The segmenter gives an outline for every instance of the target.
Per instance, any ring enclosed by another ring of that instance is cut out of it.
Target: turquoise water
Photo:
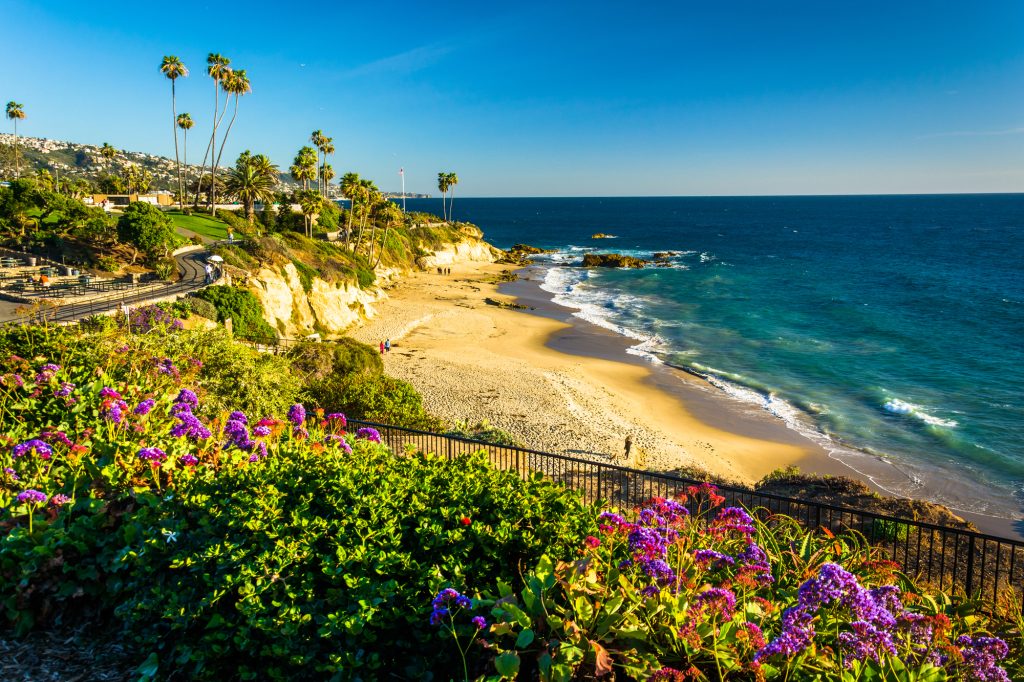
[[[455,217],[481,225],[489,241],[504,248],[518,241],[558,250],[547,258],[543,288],[581,317],[636,339],[632,352],[704,373],[719,388],[835,445],[883,456],[900,466],[914,484],[956,480],[978,484],[948,503],[961,509],[1006,515],[1019,511],[1024,478],[1024,195],[739,198],[455,199]],[[674,251],[666,266],[640,270],[584,269],[574,266],[587,251],[624,253],[649,258],[657,251]],[[409,201],[409,210],[439,210],[439,200]],[[596,231],[617,235],[614,239],[592,240]]]

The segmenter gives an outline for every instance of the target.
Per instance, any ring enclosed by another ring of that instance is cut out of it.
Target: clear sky
[[[190,161],[201,155],[212,115],[213,83],[204,73],[207,52],[220,52],[249,73],[254,93],[244,98],[224,158],[246,149],[268,154],[284,168],[317,127],[334,137],[336,172],[357,171],[385,190],[399,189],[398,167],[405,166],[408,191],[435,192],[438,170],[457,171],[460,196],[783,194],[1024,191],[1024,3],[1019,0],[933,1],[815,0],[811,1],[541,2],[201,3],[139,3],[2,0],[3,38],[0,42],[0,100],[23,102],[28,117],[18,128],[27,135],[96,143],[172,156],[170,84],[157,70],[163,54],[179,55],[193,73],[178,83],[178,112],[189,111],[197,122],[190,140]]]

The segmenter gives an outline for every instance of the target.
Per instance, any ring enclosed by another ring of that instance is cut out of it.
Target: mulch
[[[14,638],[4,634],[0,636],[0,679],[9,682],[125,682],[139,678],[133,673],[139,662],[131,657],[125,647],[118,643],[99,639],[95,630],[83,629],[76,631],[62,630],[33,632],[21,638]]]

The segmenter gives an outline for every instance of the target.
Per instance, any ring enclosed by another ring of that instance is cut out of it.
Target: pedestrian
[[[380,341],[380,354],[384,356],[385,350],[385,345],[384,341]]]
[[[624,459],[628,461],[629,460],[632,444],[632,434],[627,434],[624,445]]]
[[[391,344],[390,339],[386,339],[384,344],[386,352],[390,352],[391,348]]]
[[[213,270],[210,263],[206,263],[204,267],[205,273],[205,283],[208,284],[213,281],[212,274]]]
[[[229,227],[227,231],[229,244],[233,242],[233,229]]]

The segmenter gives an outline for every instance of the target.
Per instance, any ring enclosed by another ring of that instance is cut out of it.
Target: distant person
[[[380,354],[384,356],[385,350],[385,345],[384,341],[380,341]]]
[[[386,339],[384,344],[386,352],[390,352],[391,348],[391,344],[390,339]]]
[[[227,235],[228,233],[228,240],[229,242],[233,242],[233,230],[232,228],[228,228]]]
[[[624,446],[624,459],[628,461],[630,456],[632,445],[632,435],[628,434],[625,439]]]
[[[205,273],[205,283],[208,284],[213,281],[213,275],[212,277],[213,269],[210,263],[206,263],[204,267]]]

